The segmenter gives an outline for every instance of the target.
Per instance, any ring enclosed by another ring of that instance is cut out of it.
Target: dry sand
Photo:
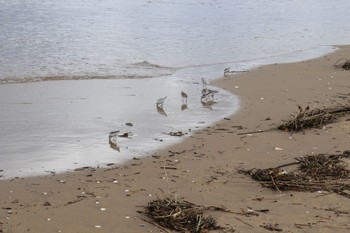
[[[139,232],[167,232],[142,219],[148,219],[140,212],[149,201],[169,194],[202,205],[211,205],[226,208],[236,213],[212,212],[208,214],[216,218],[219,225],[233,229],[225,232],[269,232],[261,225],[276,224],[285,232],[347,232],[350,228],[350,200],[334,193],[282,192],[262,188],[260,184],[237,172],[237,169],[266,168],[292,162],[295,157],[311,154],[340,152],[350,149],[350,121],[345,118],[322,129],[313,129],[293,134],[276,130],[260,133],[238,135],[247,132],[274,128],[298,112],[297,105],[320,108],[348,102],[350,71],[337,70],[332,66],[340,57],[349,57],[350,46],[341,46],[337,52],[314,60],[288,64],[277,64],[255,69],[237,76],[223,77],[214,84],[233,92],[241,97],[241,111],[235,115],[201,131],[197,132],[179,144],[158,152],[151,156],[132,160],[127,164],[106,169],[88,169],[56,175],[0,181],[0,232],[116,232],[120,233]],[[259,215],[241,215],[249,209]],[[268,212],[257,212],[263,209]]]

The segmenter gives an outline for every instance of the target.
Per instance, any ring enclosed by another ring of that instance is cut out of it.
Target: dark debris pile
[[[210,230],[221,229],[217,224],[215,219],[209,216],[204,218],[203,213],[203,208],[192,203],[185,201],[167,197],[163,199],[157,199],[150,202],[148,204],[145,208],[145,214],[152,219],[159,225],[166,228],[182,232],[186,232],[197,233],[204,232]]]
[[[335,62],[333,66],[337,68],[341,68],[345,70],[350,70],[350,60],[345,58],[339,58],[341,59],[337,60],[336,64]]]
[[[276,167],[276,168],[244,170],[239,172],[252,176],[251,178],[261,183],[263,187],[279,190],[306,191],[324,191],[333,192],[344,196],[350,198],[350,170],[347,169],[347,165],[344,159],[350,159],[350,151],[345,151],[341,154],[325,155],[326,154],[312,155],[296,158],[296,162]],[[290,165],[298,165],[297,169],[290,172],[285,172],[282,168]]]
[[[300,112],[290,120],[278,126],[277,129],[292,132],[296,132],[311,128],[320,128],[325,125],[331,123],[335,121],[346,114],[350,114],[350,106],[349,105],[345,106],[340,106],[328,108],[318,109],[312,109],[308,106],[304,109],[300,106],[298,106]]]

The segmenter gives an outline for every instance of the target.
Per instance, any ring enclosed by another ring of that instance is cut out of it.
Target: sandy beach
[[[236,114],[200,131],[195,132],[181,143],[147,157],[135,158],[126,164],[120,166],[112,165],[107,168],[83,168],[73,172],[38,177],[22,178],[0,181],[0,232],[118,232],[122,233],[139,232],[168,232],[151,223],[142,212],[149,201],[169,195],[201,205],[223,207],[232,212],[213,211],[209,213],[225,230],[217,232],[270,232],[262,226],[275,226],[283,232],[347,232],[350,228],[350,203],[348,198],[333,193],[315,192],[278,191],[265,188],[248,176],[238,173],[238,169],[268,168],[295,161],[294,158],[311,154],[332,153],[339,153],[350,149],[350,124],[349,117],[345,117],[320,129],[312,129],[297,133],[291,133],[275,130],[277,126],[298,113],[298,106],[314,108],[321,108],[348,103],[350,71],[334,68],[333,64],[340,58],[349,58],[350,46],[340,46],[336,52],[316,59],[288,64],[274,64],[236,75],[226,76],[215,81],[216,85],[241,97],[241,110]],[[257,213],[253,215],[242,214],[248,211]],[[260,130],[269,130],[259,133],[252,133]]]

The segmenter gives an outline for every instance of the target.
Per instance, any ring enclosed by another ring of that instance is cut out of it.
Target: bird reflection
[[[215,102],[217,101],[211,100],[203,101],[202,99],[201,102],[202,106],[211,109],[209,110],[213,110],[212,106],[217,103]]]
[[[183,111],[187,109],[188,109],[188,107],[187,103],[183,103],[181,106],[181,110]]]
[[[158,113],[167,117],[167,115],[162,106],[158,106],[157,104],[156,108]]]
[[[119,152],[120,152],[120,148],[117,144],[117,135],[118,137],[117,133],[120,131],[112,131],[114,132],[110,132],[109,137],[109,144],[111,148],[118,151]]]

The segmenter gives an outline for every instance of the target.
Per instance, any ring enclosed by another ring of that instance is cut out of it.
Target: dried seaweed
[[[304,157],[296,158],[299,162],[299,169],[301,173],[304,177],[308,179],[319,180],[339,180],[344,178],[348,178],[350,171],[346,167],[346,165],[342,159],[340,158],[349,157],[347,150],[344,154],[330,155],[326,155],[322,154],[318,155],[311,155]]]
[[[278,126],[277,129],[286,131],[295,132],[301,131],[305,129],[314,128],[320,128],[325,125],[333,122],[340,118],[340,117],[350,113],[350,106],[340,106],[328,108],[320,109],[312,109],[308,106],[304,109],[300,106],[298,106],[300,112],[290,120],[285,123]]]
[[[203,207],[198,206],[192,203],[167,197],[163,199],[157,199],[150,202],[148,204],[145,208],[145,212],[147,216],[154,220],[157,224],[163,227],[173,230],[184,232],[198,233],[209,230],[221,229],[217,224],[215,219],[210,216],[206,217],[203,216]]]
[[[343,68],[345,70],[350,70],[350,60],[345,58],[341,58],[339,59],[335,62],[333,66],[337,68]]]
[[[298,168],[288,173],[281,168],[287,165],[282,165],[274,168],[262,169],[256,169],[245,171],[240,171],[251,176],[251,178],[261,183],[263,187],[279,190],[306,191],[324,191],[333,192],[344,196],[350,198],[349,192],[350,188],[350,170],[347,169],[347,164],[342,160],[346,158],[350,158],[350,151],[345,151],[341,154],[328,155],[322,154],[305,156],[296,158],[297,162],[288,164],[288,165],[297,164]]]
[[[259,226],[266,229],[266,230],[273,231],[283,231],[279,226],[279,224],[265,223]]]

